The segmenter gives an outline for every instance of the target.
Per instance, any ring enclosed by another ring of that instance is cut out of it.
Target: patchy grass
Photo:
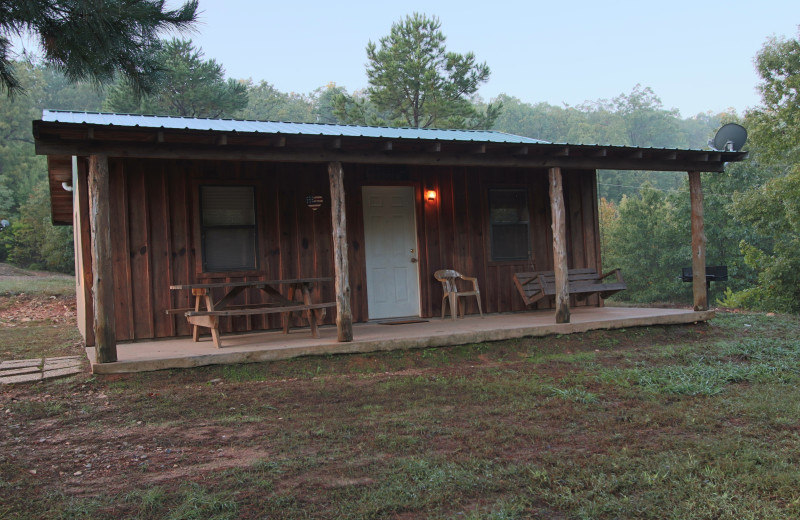
[[[75,327],[75,286],[74,277],[62,274],[23,270],[0,262],[0,359],[5,360],[77,355],[83,353],[80,335]]]
[[[13,328],[0,326],[0,360],[21,359],[75,355],[80,355],[84,353],[82,346],[82,339],[75,326],[67,326],[47,321],[35,321],[21,324]]]
[[[74,276],[55,273],[23,270],[0,262],[0,296],[11,296],[23,294],[38,296],[75,296],[75,280]]]
[[[280,362],[105,377],[78,376],[61,381],[0,388],[0,518],[356,518],[494,518],[792,519],[800,517],[800,348],[798,317],[723,313],[710,324],[630,329],[413,351],[295,359]],[[0,344],[4,344],[10,330],[0,329]]]

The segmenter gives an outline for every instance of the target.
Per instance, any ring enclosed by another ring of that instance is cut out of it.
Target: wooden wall
[[[417,226],[419,248],[422,315],[428,317],[441,315],[441,285],[432,276],[439,269],[451,268],[479,279],[485,312],[504,312],[526,310],[512,280],[515,272],[553,269],[552,235],[547,170],[497,169],[453,167],[415,167],[390,169],[379,166],[351,167],[351,200],[356,196],[360,202],[360,186],[364,184],[407,184],[415,186],[417,194]],[[596,183],[595,171],[564,171],[564,186],[567,209],[568,263],[570,268],[591,267],[601,269]],[[525,188],[529,194],[531,259],[526,261],[491,262],[488,220],[488,190],[492,188]],[[358,266],[357,272],[351,274],[354,292],[366,284],[362,247],[358,254],[351,253],[351,262]],[[363,239],[363,226],[359,204],[349,204],[348,221],[356,236]],[[436,202],[423,201],[423,192],[432,188],[439,194]],[[360,317],[366,314],[366,293],[362,294],[352,302],[362,307]],[[594,296],[583,302],[572,301],[572,305],[599,304],[599,298]],[[476,303],[467,298],[467,313],[478,313]],[[549,308],[553,303],[545,299],[534,308]]]
[[[183,315],[167,315],[165,309],[193,307],[190,291],[170,291],[168,285],[205,282],[333,276],[329,192],[326,164],[290,164],[168,160],[111,159],[112,233],[118,341],[186,335],[191,333]],[[362,185],[408,185],[416,188],[421,307],[423,316],[440,316],[441,289],[432,272],[449,267],[479,278],[486,313],[525,310],[511,279],[514,272],[552,269],[552,237],[546,170],[385,166],[344,164],[353,317],[355,322],[368,320],[361,194]],[[201,273],[197,202],[199,184],[232,184],[256,185],[259,272],[225,273]],[[490,262],[486,214],[489,188],[520,187],[529,189],[532,262]],[[570,267],[600,267],[595,171],[564,171]],[[241,331],[280,327],[279,315],[223,319],[223,331]],[[334,301],[333,283],[319,286],[317,297],[322,301]],[[323,206],[314,212],[305,203],[306,195],[324,195]],[[263,295],[255,290],[243,295],[238,303],[260,302]],[[423,202],[422,192],[432,188],[438,191],[437,202]],[[478,312],[473,301],[466,312]],[[325,320],[333,324],[333,311]],[[89,211],[81,211],[85,223]]]

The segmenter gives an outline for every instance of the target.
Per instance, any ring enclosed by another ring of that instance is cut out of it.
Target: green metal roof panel
[[[373,138],[479,142],[490,143],[542,144],[546,141],[494,131],[482,130],[462,130],[378,127],[309,123],[300,123],[223,119],[214,119],[124,114],[43,110],[42,121],[49,122],[72,123],[111,126],[198,130],[206,131],[302,135],[316,135],[336,137],[366,137]]]

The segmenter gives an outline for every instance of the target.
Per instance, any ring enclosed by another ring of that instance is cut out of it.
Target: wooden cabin
[[[699,171],[722,172],[725,163],[744,159],[746,153],[558,144],[492,131],[409,129],[44,111],[42,119],[32,122],[37,154],[48,155],[53,223],[74,226],[79,325],[88,345],[96,344],[99,361],[115,361],[116,342],[191,335],[185,317],[166,311],[193,306],[192,294],[170,290],[170,285],[222,281],[330,277],[335,281],[315,288],[319,300],[338,302],[335,310],[325,320],[340,327],[339,341],[352,338],[352,322],[401,317],[433,317],[441,314],[442,288],[432,275],[438,269],[453,269],[478,278],[485,312],[495,313],[527,310],[512,280],[514,272],[601,267],[597,190],[597,169],[688,171],[692,180],[694,269],[702,275],[705,264]],[[243,331],[280,328],[278,315],[234,316],[222,323],[225,331]],[[536,308],[603,304],[596,295],[580,302],[559,294],[555,301],[541,300]],[[242,304],[256,303],[264,296],[255,291],[241,295]],[[696,292],[695,307],[705,307],[704,297]],[[466,312],[478,312],[473,301]]]

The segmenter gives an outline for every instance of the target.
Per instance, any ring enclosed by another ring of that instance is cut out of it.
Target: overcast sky
[[[365,45],[389,34],[392,24],[415,12],[439,17],[449,52],[472,52],[491,67],[491,78],[478,92],[487,102],[503,92],[529,103],[546,102],[555,105],[574,105],[630,93],[637,83],[653,89],[667,108],[677,108],[684,118],[703,112],[743,111],[760,104],[753,58],[770,37],[799,38],[800,0],[764,0],[760,2],[696,0],[653,1],[581,0],[474,1],[470,0],[408,0],[396,2],[342,0],[279,2],[267,0],[201,0],[199,21],[194,32],[161,35],[188,38],[225,68],[227,77],[269,82],[281,91],[307,94],[332,82],[351,91],[367,87]],[[22,44],[32,51],[33,40],[25,37]],[[174,8],[185,0],[167,0],[167,5]]]
[[[188,35],[206,54],[223,65],[229,77],[269,81],[281,91],[307,93],[332,81],[352,91],[367,86],[365,45],[388,34],[392,23],[415,11],[439,17],[449,50],[461,53],[472,51],[480,61],[486,61],[493,73],[479,93],[488,100],[503,92],[530,103],[577,104],[630,92],[637,83],[653,88],[667,108],[678,108],[684,118],[708,110],[719,112],[731,107],[740,112],[759,103],[753,58],[769,36],[797,37],[800,20],[800,1],[685,1],[653,2],[534,0],[523,1],[411,0],[400,2],[318,1],[278,2],[259,0],[200,0],[200,22],[195,33]]]

